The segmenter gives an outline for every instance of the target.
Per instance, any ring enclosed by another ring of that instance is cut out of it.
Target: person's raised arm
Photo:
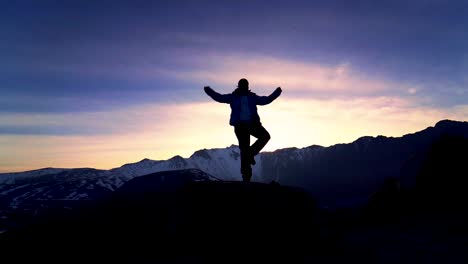
[[[270,103],[280,96],[282,92],[282,89],[279,87],[275,89],[275,90],[271,95],[267,96],[257,96],[256,99],[256,104],[259,105],[266,105]]]
[[[211,88],[209,86],[205,86],[204,89],[204,90],[208,96],[209,96],[214,100],[221,103],[231,103],[232,99],[232,95],[230,94],[220,94],[216,92]]]

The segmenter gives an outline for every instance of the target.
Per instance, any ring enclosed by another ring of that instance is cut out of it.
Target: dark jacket
[[[243,91],[236,89],[233,93],[229,94],[220,94],[216,92],[212,89],[208,87],[209,88],[205,88],[205,92],[214,100],[221,103],[225,103],[230,104],[231,110],[230,120],[229,124],[233,126],[243,123],[247,122],[256,123],[256,122],[260,123],[260,118],[257,112],[257,105],[266,105],[270,103],[276,99],[281,94],[281,90],[275,90],[271,95],[267,96],[259,96],[249,90],[247,91]],[[241,100],[243,96],[246,96],[248,103],[248,108],[250,113],[251,119],[248,121],[241,120]]]

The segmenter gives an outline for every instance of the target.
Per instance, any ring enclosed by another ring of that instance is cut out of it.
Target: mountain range
[[[439,138],[444,135],[468,137],[468,122],[444,120],[421,131],[400,137],[370,136],[362,137],[349,144],[341,144],[325,147],[315,145],[303,148],[288,148],[259,154],[256,158],[257,164],[253,167],[254,181],[268,183],[273,181],[283,185],[303,188],[313,194],[320,205],[333,207],[352,206],[362,204],[389,178],[396,178],[405,189],[414,185],[417,173],[431,145]],[[241,177],[239,172],[240,156],[238,146],[232,145],[226,148],[204,149],[197,151],[188,158],[175,156],[167,160],[156,160],[144,159],[138,162],[126,164],[118,168],[103,170],[88,168],[67,169],[61,168],[49,168],[17,173],[0,173],[0,218],[12,210],[35,210],[27,204],[36,204],[42,201],[91,201],[105,197],[133,178],[157,172],[186,169],[200,169],[214,179],[226,181],[240,181]]]

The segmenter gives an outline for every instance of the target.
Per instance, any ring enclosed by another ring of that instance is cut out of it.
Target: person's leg
[[[244,181],[250,181],[250,179],[252,175],[252,170],[250,164],[250,156],[251,158],[250,149],[250,136],[249,127],[245,125],[237,125],[239,126],[235,126],[235,133],[238,139],[240,151],[241,161],[241,173]]]
[[[251,135],[257,138],[256,142],[250,147],[250,151],[252,156],[252,158],[260,152],[270,139],[270,135],[266,129],[260,124],[257,124],[252,126],[252,128],[250,132]]]

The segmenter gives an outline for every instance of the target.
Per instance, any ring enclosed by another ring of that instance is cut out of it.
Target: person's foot
[[[246,175],[242,175],[243,181],[244,182],[250,182],[251,180],[251,176]]]
[[[250,182],[250,180],[252,176],[252,171],[250,167],[250,166],[246,168],[241,168],[241,172],[242,176],[244,182]]]

